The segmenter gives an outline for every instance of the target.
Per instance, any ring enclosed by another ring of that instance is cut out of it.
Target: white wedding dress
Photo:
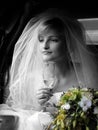
[[[6,104],[2,104],[0,107],[0,117],[1,121],[0,126],[0,130],[45,130],[52,121],[53,120],[52,116],[49,112],[37,111],[31,109],[31,110],[24,109],[17,107],[18,108],[14,107],[10,107]],[[61,94],[63,93],[60,92],[55,94],[54,94],[49,101],[50,104],[51,102],[51,105],[55,103],[55,104],[57,103],[59,99]],[[12,120],[11,122],[9,121],[11,118],[12,116]],[[6,122],[8,121],[9,123]]]

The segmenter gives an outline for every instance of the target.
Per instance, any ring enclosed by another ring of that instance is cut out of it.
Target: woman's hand
[[[49,100],[51,96],[53,96],[50,88],[42,88],[40,89],[39,89],[37,93],[37,97],[38,101],[41,106],[44,105],[45,105],[45,103]]]
[[[54,106],[47,106],[46,108],[46,112],[48,112],[54,115],[54,113],[56,113],[58,109]]]

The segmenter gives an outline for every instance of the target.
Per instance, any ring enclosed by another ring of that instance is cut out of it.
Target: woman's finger
[[[38,95],[37,96],[38,99],[50,97],[50,95],[48,94],[43,93]]]
[[[44,93],[48,94],[52,94],[51,90],[49,89],[39,89],[37,92],[37,94]]]
[[[38,100],[39,104],[42,105],[46,103],[49,99],[48,96],[47,98],[43,98]]]
[[[50,92],[51,92],[51,89],[49,88],[42,88],[37,91]]]
[[[40,91],[38,94],[37,92],[37,97],[45,97],[49,96],[50,97],[54,95],[52,93],[44,92],[41,93]]]

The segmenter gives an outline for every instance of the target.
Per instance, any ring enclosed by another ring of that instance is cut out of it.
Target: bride
[[[95,57],[93,53],[87,48],[86,44],[85,33],[84,29],[81,24],[77,21],[72,19],[67,18],[65,14],[55,9],[51,9],[33,18],[29,21],[20,37],[15,46],[12,62],[10,70],[10,80],[8,85],[9,87],[9,95],[5,103],[0,105],[0,117],[9,116],[14,116],[15,120],[13,121],[15,130],[44,130],[51,123],[52,119],[52,115],[56,110],[55,106],[62,92],[66,91],[70,88],[74,86],[97,88],[97,79],[98,75]]]

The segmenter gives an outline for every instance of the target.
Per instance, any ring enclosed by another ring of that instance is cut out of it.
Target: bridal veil
[[[81,77],[78,71],[78,64],[80,65],[81,69],[81,74],[84,81],[85,86],[88,87],[96,88],[97,82],[98,72],[96,63],[95,56],[87,47],[86,44],[85,31],[83,27],[80,23],[75,20],[69,18],[63,13],[59,11],[54,9],[50,10],[35,17],[34,17],[29,21],[20,37],[15,46],[14,52],[13,55],[12,63],[10,71],[10,80],[9,85],[10,93],[6,103],[17,106],[22,107],[29,109],[31,108],[35,108],[36,102],[37,101],[33,100],[35,95],[36,90],[41,83],[42,86],[43,82],[42,77],[41,78],[43,67],[43,62],[40,53],[38,49],[38,33],[42,26],[45,21],[50,19],[56,17],[62,20],[65,26],[65,33],[66,43],[69,55],[69,59],[72,63],[74,67],[75,72],[77,76],[77,79],[80,86],[81,84]]]

